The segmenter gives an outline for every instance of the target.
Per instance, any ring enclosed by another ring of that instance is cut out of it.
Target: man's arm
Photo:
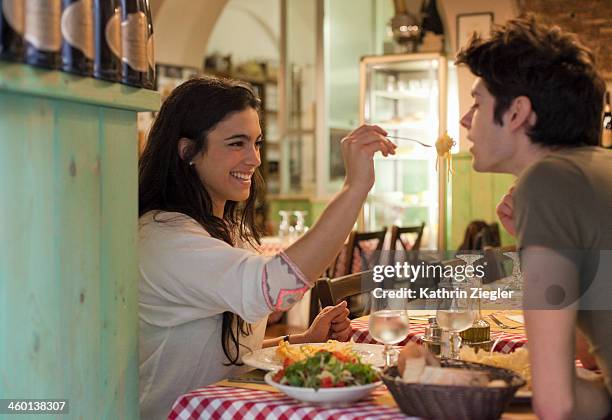
[[[574,418],[587,419],[604,417],[608,411],[608,395],[603,385],[578,379],[575,373],[575,331],[578,301],[578,275],[574,262],[548,248],[536,246],[530,246],[523,250],[523,269],[525,281],[524,294],[525,316],[531,367],[534,399],[533,406],[536,413],[541,419],[567,419]]]

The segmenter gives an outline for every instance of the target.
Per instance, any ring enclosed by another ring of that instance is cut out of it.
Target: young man
[[[610,411],[612,360],[612,313],[610,257],[605,250],[612,250],[612,152],[598,147],[605,84],[595,69],[593,54],[579,43],[573,35],[540,25],[532,18],[512,20],[494,31],[490,40],[474,39],[458,54],[457,64],[466,64],[477,77],[472,89],[473,105],[460,121],[468,131],[474,170],[481,172],[511,173],[518,177],[516,185],[499,205],[498,213],[504,226],[516,236],[521,249],[524,275],[525,316],[532,370],[534,398],[533,405],[538,416],[545,419],[582,418],[602,418]],[[583,380],[575,374],[575,327],[585,333],[606,383]]]

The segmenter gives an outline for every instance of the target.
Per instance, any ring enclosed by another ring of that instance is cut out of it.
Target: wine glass
[[[387,308],[374,311],[369,315],[369,333],[375,340],[384,344],[384,348],[383,352],[385,364],[385,369],[394,364],[393,358],[396,353],[391,346],[399,343],[408,337],[409,327],[409,317],[406,308],[399,309],[395,309],[391,306],[387,306]],[[382,306],[378,305],[379,309]]]
[[[290,241],[290,236],[292,227],[290,224],[290,219],[289,219],[291,212],[289,211],[284,211],[282,210],[277,213],[281,216],[281,221],[279,227],[279,231],[278,235],[280,239],[282,245],[285,246],[289,245]]]
[[[473,303],[473,299],[469,298],[470,291],[467,286],[454,283],[442,284],[438,286],[439,294],[436,317],[439,327],[444,331],[450,333],[450,354],[446,353],[442,355],[456,360],[459,355],[459,351],[461,344],[460,332],[466,330],[472,326],[476,316],[476,312]]]
[[[507,290],[511,290],[518,291],[522,290],[523,277],[520,266],[520,257],[518,252],[505,252],[504,255],[510,257],[513,263],[512,273],[511,275],[512,279],[510,283],[504,288]]]
[[[296,219],[295,231],[296,235],[298,238],[302,236],[308,229],[308,228],[305,223],[305,218],[308,213],[307,211],[294,211],[293,214],[295,215]]]

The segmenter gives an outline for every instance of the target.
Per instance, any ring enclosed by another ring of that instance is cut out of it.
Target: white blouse
[[[161,212],[149,212],[139,219],[139,356],[141,417],[147,419],[166,418],[176,398],[185,392],[214,383],[246,368],[225,365],[228,361],[221,346],[222,313],[228,311],[238,315],[252,326],[252,334],[240,337],[241,353],[261,348],[268,314],[274,311],[290,309],[312,285],[284,253],[271,257],[262,256],[250,249],[233,247],[221,240],[213,238],[193,219],[180,213]]]

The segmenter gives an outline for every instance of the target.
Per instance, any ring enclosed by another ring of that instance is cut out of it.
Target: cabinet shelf
[[[131,87],[117,83],[108,82],[88,77],[83,77],[53,70],[47,70],[23,64],[4,62],[0,62],[0,89],[6,92],[64,100],[94,105],[133,111],[154,111],[160,108],[160,96],[158,92],[150,90]]]
[[[385,98],[393,100],[414,99],[430,99],[433,93],[428,90],[414,91],[407,91],[399,90],[391,91],[381,90],[377,90],[373,93],[378,97]]]
[[[403,122],[399,123],[381,122],[372,121],[371,124],[375,124],[381,127],[386,130],[410,130],[421,131],[426,132],[431,131],[431,126],[424,122]]]

